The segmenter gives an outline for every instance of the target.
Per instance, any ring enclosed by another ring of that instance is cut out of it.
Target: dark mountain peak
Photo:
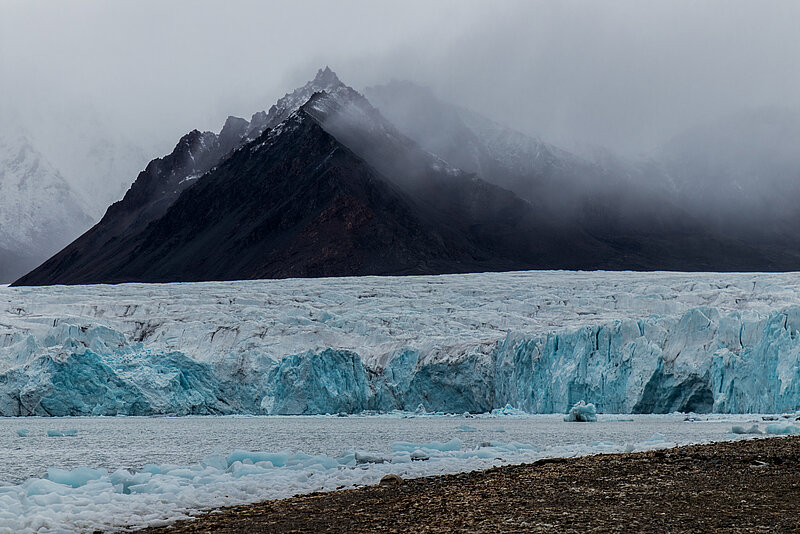
[[[239,145],[249,126],[249,122],[241,117],[229,116],[226,121],[218,137],[221,151],[224,155],[228,153]]]
[[[187,154],[191,155],[209,144],[217,140],[217,135],[213,132],[208,131],[202,132],[196,129],[194,129],[182,137],[176,146],[176,150],[187,153]]]
[[[339,92],[355,91],[341,82],[335,73],[330,68],[326,67],[318,71],[314,79],[290,93],[287,93],[265,112],[254,114],[249,127],[245,136],[245,142],[254,139],[267,129],[275,127],[310,99],[315,93],[322,92],[331,94]]]
[[[232,115],[227,117],[227,118],[220,133],[221,136],[227,130],[234,130],[245,127],[250,123],[245,119],[240,117],[232,116]]]
[[[319,69],[314,79],[311,83],[320,87],[327,86],[344,85],[339,79],[335,72],[331,70],[328,66],[325,66],[324,69]]]
[[[251,124],[255,124],[262,123],[266,120],[267,116],[267,112],[263,110],[261,111],[256,112],[251,116],[250,123]]]

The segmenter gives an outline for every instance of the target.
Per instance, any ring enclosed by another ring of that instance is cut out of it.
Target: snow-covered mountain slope
[[[52,254],[89,227],[92,221],[85,206],[62,176],[32,144],[25,134],[13,134],[9,132],[0,136],[0,282],[10,282]]]
[[[89,213],[95,222],[100,219],[109,205],[122,198],[132,180],[164,143],[153,139],[161,135],[156,130],[145,133],[131,132],[112,123],[89,104],[71,106],[62,106],[48,111],[38,110],[26,112],[24,123],[30,134],[30,138],[36,147],[60,173],[86,205]]]
[[[678,410],[733,412],[773,412],[800,408],[800,277],[796,274],[723,274],[526,272],[422,277],[369,277],[184,284],[7,288],[0,290],[3,311],[0,330],[0,413],[5,415],[251,413],[325,413],[424,408],[430,411],[485,411],[508,404],[533,412],[563,412],[581,398],[608,412],[660,412]]]
[[[540,182],[573,179],[582,179],[584,175],[593,170],[589,162],[543,141],[514,130],[470,110],[444,102],[435,96],[431,90],[408,82],[394,80],[386,84],[365,88],[365,94],[376,107],[405,134],[417,141],[426,149],[440,156],[452,164],[468,172],[473,172],[508,188],[521,188],[524,184],[517,183],[522,176],[533,177]]]

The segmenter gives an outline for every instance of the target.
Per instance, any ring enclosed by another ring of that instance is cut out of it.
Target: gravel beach
[[[540,461],[525,465],[500,467],[485,471],[401,481],[388,481],[381,485],[328,493],[320,493],[217,510],[171,526],[144,530],[148,534],[221,532],[339,532],[351,534],[369,532],[800,532],[800,437],[783,437],[689,446],[652,452]]]

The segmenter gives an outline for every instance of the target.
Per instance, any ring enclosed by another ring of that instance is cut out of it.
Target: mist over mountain
[[[795,198],[800,164],[796,150],[800,117],[785,110],[763,109],[741,114],[697,128],[675,138],[648,158],[627,159],[599,146],[578,155],[514,130],[480,114],[446,102],[430,90],[409,82],[394,81],[365,89],[365,94],[406,134],[428,150],[463,169],[467,169],[539,206],[553,220],[573,222],[618,251],[618,265],[695,269],[702,261],[711,270],[762,269],[794,269],[800,243],[791,230],[798,212],[789,199]],[[703,253],[701,249],[716,250],[716,259]],[[757,255],[746,261],[744,249]]]
[[[88,228],[92,221],[85,204],[63,177],[33,145],[23,133],[14,134],[0,134],[0,283],[12,281],[37,265]]]
[[[452,167],[403,136],[358,93],[342,83],[327,67],[307,84],[282,98],[268,113],[255,113],[251,122],[229,117],[220,134],[194,131],[183,137],[171,154],[148,164],[121,201],[112,205],[98,225],[16,284],[199,280],[299,276],[459,272],[518,269],[532,266],[573,268],[585,263],[586,254],[603,250],[603,258],[614,255],[576,226],[554,225],[512,193]],[[597,254],[590,256],[593,266],[601,258]],[[572,244],[572,251],[562,248],[565,240]]]
[[[716,222],[685,200],[693,175],[681,172],[679,156],[636,163],[600,151],[590,160],[522,134],[478,114],[447,103],[413,84],[396,82],[366,90],[381,108],[344,83],[326,66],[312,80],[278,100],[268,111],[254,113],[250,120],[230,116],[219,133],[192,131],[183,137],[170,155],[152,161],[133,183],[123,199],[113,204],[95,227],[15,284],[183,281],[378,274],[418,274],[547,268],[588,269],[736,270],[780,270],[800,268],[800,249],[795,238],[762,239]],[[734,184],[723,167],[710,165],[720,188]],[[674,153],[691,155],[692,142],[674,142]],[[730,186],[730,198],[749,194]]]
[[[674,187],[680,202],[715,226],[761,239],[780,240],[793,243],[797,241],[795,228],[800,218],[796,200],[800,192],[800,113],[780,108],[760,108],[737,113],[712,122],[699,125],[677,136],[658,149],[652,159],[659,163],[667,181]]]

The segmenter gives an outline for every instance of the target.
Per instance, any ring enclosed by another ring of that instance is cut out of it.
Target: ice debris
[[[596,422],[597,418],[595,405],[591,403],[587,403],[582,400],[573,405],[568,414],[564,417],[564,421],[569,422]]]
[[[463,432],[470,433],[477,432],[477,428],[474,427],[466,424],[461,424],[455,429],[459,432]]]
[[[497,408],[492,410],[491,414],[495,416],[503,416],[524,415],[527,413],[522,410],[516,409],[511,404],[507,404],[502,408]]]
[[[770,424],[766,427],[766,434],[777,435],[800,435],[800,426],[795,425],[788,423],[779,422]]]
[[[759,428],[757,424],[753,424],[750,428],[746,428],[743,426],[738,425],[734,425],[730,431],[734,434],[738,434],[742,435],[746,434],[759,435],[763,433]]]
[[[77,429],[66,429],[62,430],[52,429],[47,430],[47,437],[72,437],[77,436]]]
[[[124,469],[111,470],[81,467],[69,470],[49,468],[45,478],[32,478],[20,484],[0,487],[0,531],[16,533],[125,530],[151,526],[162,526],[195,514],[198,510],[288,497],[297,494],[377,484],[389,474],[405,479],[483,469],[506,463],[533,462],[542,458],[565,457],[611,452],[653,450],[673,445],[662,439],[643,443],[620,445],[602,441],[590,445],[574,444],[553,446],[545,449],[519,442],[485,442],[477,447],[466,447],[458,438],[447,442],[414,443],[395,442],[388,453],[346,451],[339,456],[313,455],[295,451],[272,452],[236,450],[228,454],[212,454],[195,465],[151,464],[135,471]]]
[[[17,431],[17,435],[20,437],[27,437],[29,433],[29,430],[26,428],[18,428]]]

